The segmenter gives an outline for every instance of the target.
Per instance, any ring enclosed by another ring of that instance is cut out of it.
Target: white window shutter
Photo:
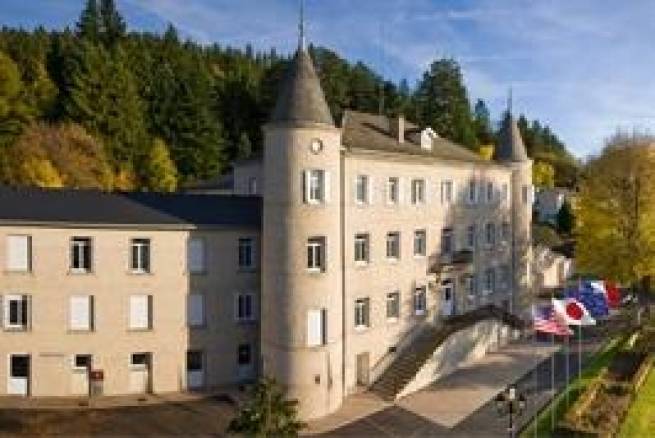
[[[30,237],[22,235],[11,235],[7,237],[7,269],[14,272],[18,271],[22,272],[29,271],[30,267]]]
[[[190,326],[202,326],[205,322],[205,305],[204,295],[200,294],[189,294],[188,313],[188,321]]]
[[[70,330],[91,330],[91,301],[89,296],[72,296],[70,299]]]
[[[326,171],[324,171],[323,176],[324,174],[323,183],[324,197],[324,201],[326,204],[330,202],[331,198],[331,187],[330,176],[330,172]]]
[[[190,272],[195,273],[199,273],[204,271],[205,267],[205,255],[204,240],[197,238],[193,238],[189,240],[188,249],[188,268]]]
[[[130,325],[130,329],[147,329],[149,326],[149,316],[148,314],[149,300],[147,295],[134,295],[130,297],[129,309]]]
[[[405,201],[405,189],[404,178],[400,177],[398,179],[398,200],[399,204],[403,204]]]
[[[303,171],[302,182],[303,202],[305,203],[309,203],[310,197],[310,182],[311,172],[308,170]]]
[[[322,335],[322,311],[313,309],[308,311],[307,322],[307,345],[311,347],[321,345],[323,336]]]
[[[367,181],[368,186],[367,189],[367,198],[368,196],[367,203],[372,205],[375,201],[375,188],[374,179],[372,176],[368,176]]]
[[[432,192],[430,184],[431,183],[430,179],[425,179],[424,186],[424,191],[425,189],[424,196],[424,201],[425,205],[430,203],[430,197]]]

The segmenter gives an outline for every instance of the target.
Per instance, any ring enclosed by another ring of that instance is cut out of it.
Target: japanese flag
[[[590,313],[582,303],[574,298],[568,298],[561,300],[552,298],[552,302],[555,313],[561,317],[564,322],[568,325],[584,326],[591,325],[595,325],[596,323],[595,319],[591,317]]]

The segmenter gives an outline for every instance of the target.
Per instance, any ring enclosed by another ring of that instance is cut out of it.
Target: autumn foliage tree
[[[55,187],[94,188],[107,190],[113,188],[113,175],[101,143],[91,136],[80,126],[75,124],[51,125],[40,123],[27,128],[7,152],[9,174],[8,182],[15,185],[23,185],[43,187]]]
[[[608,143],[600,155],[590,160],[585,167],[576,209],[576,228],[577,240],[576,255],[578,268],[582,271],[636,286],[655,273],[655,138],[649,136],[616,134]]]

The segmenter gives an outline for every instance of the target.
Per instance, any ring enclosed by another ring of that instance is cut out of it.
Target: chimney
[[[392,136],[397,139],[399,143],[403,144],[405,140],[405,120],[403,115],[399,115],[391,119],[390,120],[390,131]]]

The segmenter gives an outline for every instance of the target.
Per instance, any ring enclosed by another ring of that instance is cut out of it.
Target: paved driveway
[[[171,402],[142,406],[120,407],[97,409],[0,409],[0,437],[58,435],[70,437],[87,436],[201,436],[223,436],[228,424],[234,413],[233,407],[222,399],[209,398],[195,401]]]

